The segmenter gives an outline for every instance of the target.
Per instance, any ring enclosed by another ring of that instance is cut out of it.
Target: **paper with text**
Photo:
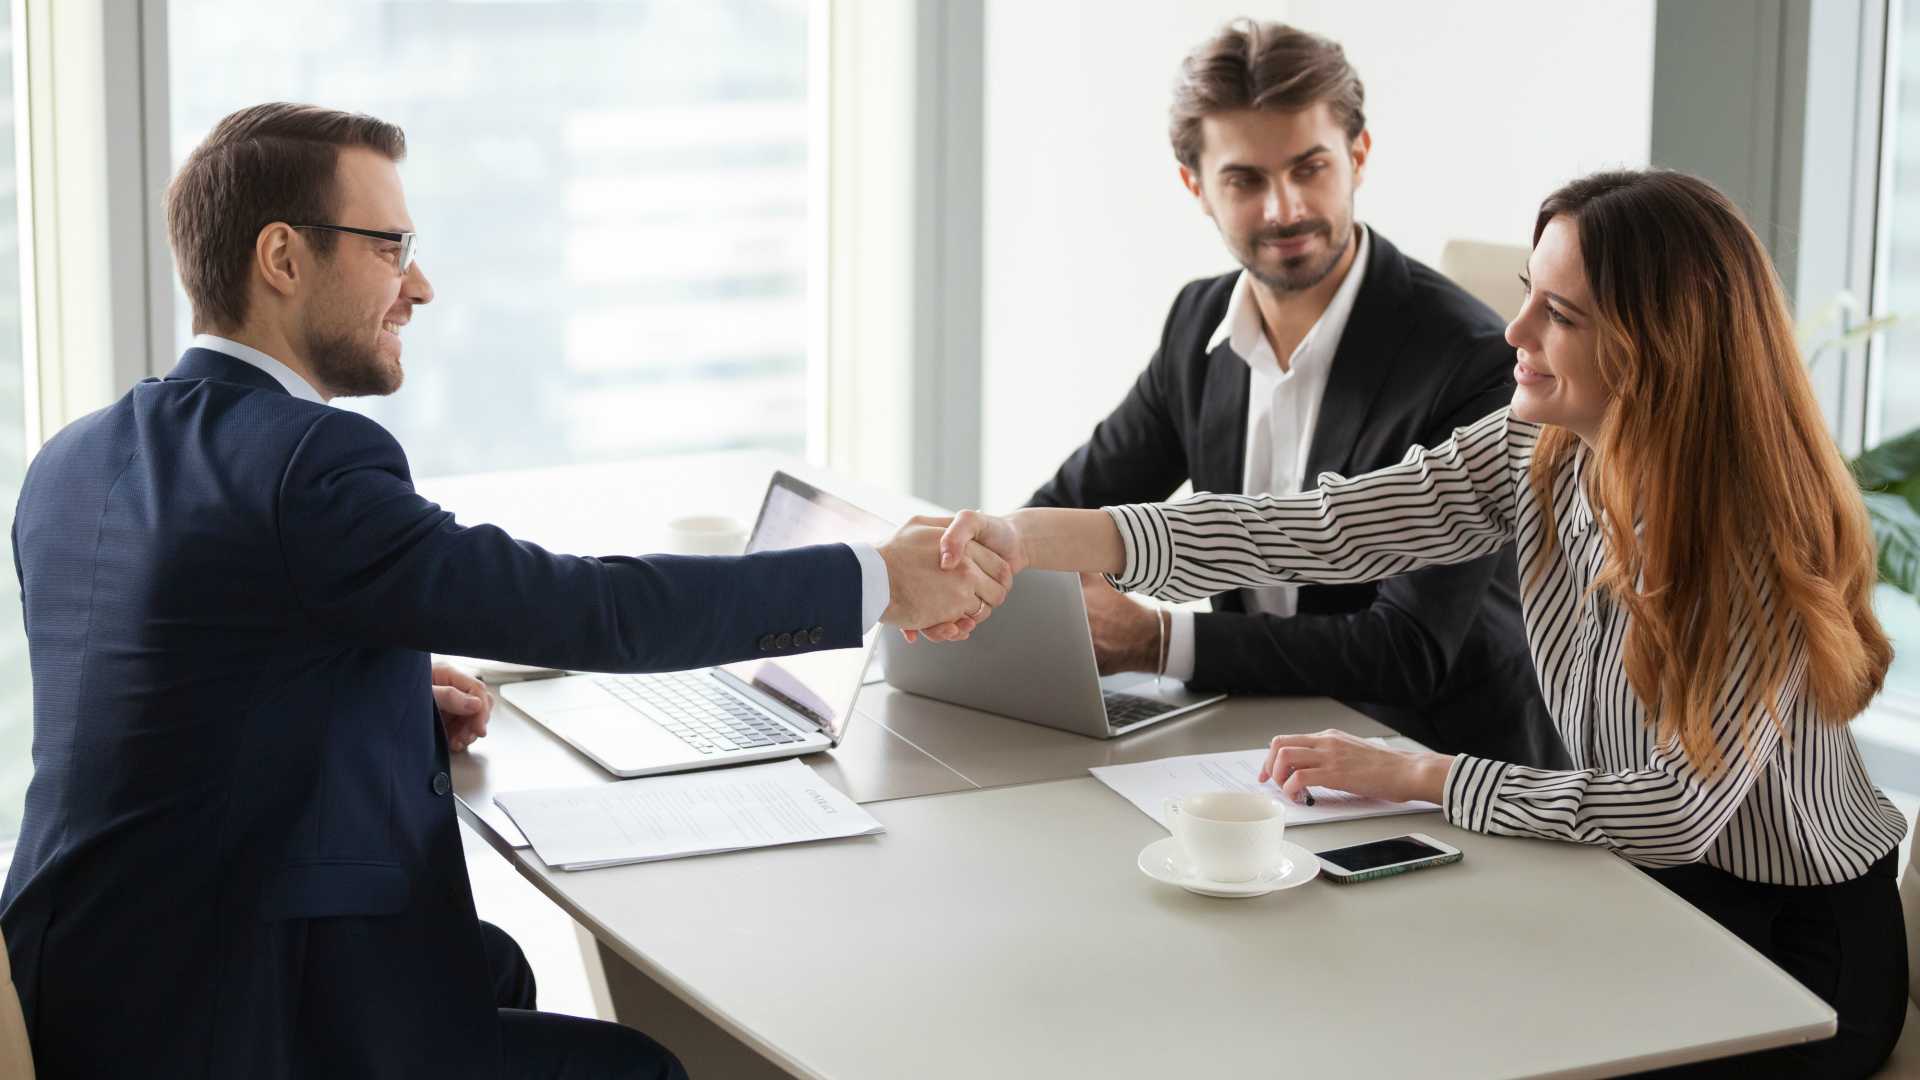
[[[1401,803],[1360,797],[1351,793],[1319,787],[1310,788],[1316,805],[1292,802],[1271,780],[1263,784],[1257,779],[1269,749],[1263,748],[1183,756],[1131,764],[1094,767],[1089,772],[1165,828],[1164,801],[1199,792],[1221,790],[1254,792],[1276,796],[1285,804],[1287,825],[1306,825],[1371,817],[1424,812],[1440,809],[1433,803],[1418,801]]]
[[[549,867],[574,870],[884,832],[881,824],[805,764],[792,760],[777,763],[637,779],[586,787],[501,793],[495,799]]]

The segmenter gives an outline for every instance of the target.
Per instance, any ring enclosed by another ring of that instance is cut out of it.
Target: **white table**
[[[608,778],[502,702],[485,752],[456,765],[462,817],[597,938],[618,1014],[676,1049],[697,1077],[796,1076],[856,1080],[910,1077],[1278,1075],[1439,1076],[1608,1075],[1828,1036],[1835,1028],[1831,1009],[1727,932],[1611,853],[1571,845],[1490,838],[1448,828],[1435,814],[1300,828],[1290,838],[1317,849],[1421,828],[1463,849],[1461,865],[1344,888],[1322,880],[1250,901],[1202,899],[1148,880],[1134,866],[1138,850],[1163,830],[1085,774],[1087,765],[1255,745],[1273,733],[1336,726],[1367,735],[1385,729],[1329,700],[1242,698],[1119,740],[1097,741],[870,687],[843,750],[812,762],[889,827],[884,836],[577,873],[550,871],[486,810],[492,791]],[[489,518],[551,546],[602,553],[636,548],[615,536],[641,531],[592,494],[646,489],[655,467],[548,471],[431,485],[428,492],[464,512],[458,493],[529,502]],[[729,455],[722,483],[681,462],[672,470],[685,490],[733,491],[749,516],[767,465]]]
[[[1133,859],[1162,830],[1090,778],[878,803],[869,808],[890,830],[882,837],[571,874],[548,870],[523,851],[520,869],[628,963],[794,1075],[852,1080],[1002,1076],[1449,1076],[1604,1075],[1831,1034],[1831,1010],[1716,924],[1617,858],[1569,845],[1476,837],[1423,817],[1416,825],[1467,852],[1460,865],[1348,888],[1321,881],[1247,902],[1200,898],[1145,879]],[[1387,835],[1410,821],[1330,824],[1296,831],[1295,839],[1318,848]]]

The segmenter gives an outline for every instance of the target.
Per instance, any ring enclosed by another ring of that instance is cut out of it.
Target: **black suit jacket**
[[[1215,597],[1212,612],[1195,617],[1195,688],[1333,696],[1442,752],[1465,752],[1526,764],[1563,767],[1570,762],[1545,710],[1523,633],[1513,546],[1494,556],[1359,586],[1305,586],[1299,590],[1297,614],[1289,618],[1249,612],[1242,592]],[[1367,270],[1331,368],[1303,476],[1310,487],[1322,473],[1354,475],[1398,463],[1413,445],[1431,445],[1510,402],[1515,356],[1496,313],[1374,232]],[[1240,493],[1243,485],[1250,371],[1225,341],[1209,352],[1207,344],[1224,316],[1239,274],[1235,272],[1186,285],[1171,307],[1157,352],[1124,400],[1030,500],[1030,505],[1084,507],[1163,500],[1189,478],[1197,491]]]
[[[764,635],[803,628],[823,648],[861,641],[859,563],[841,544],[729,558],[583,558],[551,554],[488,526],[465,526],[414,492],[402,448],[373,420],[291,397],[268,375],[234,358],[196,348],[164,379],[141,382],[116,404],[72,424],[42,448],[25,478],[14,529],[34,682],[34,772],[0,917],[41,1077],[495,1077],[502,1069],[496,1010],[449,791],[448,748],[430,696],[429,651],[607,671],[684,668],[756,655]]]

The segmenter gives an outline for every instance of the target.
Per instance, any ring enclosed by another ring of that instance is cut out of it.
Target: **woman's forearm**
[[[1009,515],[1025,551],[1028,568],[1121,575],[1125,570],[1125,551],[1120,534],[1111,516],[1104,510],[1045,508],[1026,508]]]

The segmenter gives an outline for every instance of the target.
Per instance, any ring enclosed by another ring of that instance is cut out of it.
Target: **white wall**
[[[1401,0],[1292,0],[1285,12],[1290,22],[1341,41],[1365,84],[1374,153],[1367,182],[1357,197],[1359,214],[1413,257],[1436,264],[1446,239],[1460,237],[1523,245],[1529,243],[1534,214],[1540,199],[1570,178],[1605,167],[1647,165],[1651,138],[1653,2],[1599,3],[1558,0],[1482,0],[1448,3]]]
[[[1365,83],[1375,153],[1357,213],[1415,258],[1434,263],[1445,240],[1456,236],[1524,244],[1538,200],[1561,181],[1602,166],[1646,164],[1650,130],[1653,14],[1652,0],[1601,4],[1539,0],[1439,4],[1414,0],[1298,0],[1262,3],[1053,0],[1045,4],[987,0],[983,486],[986,507],[1003,509],[1024,499],[1116,404],[1151,354],[1173,294],[1185,281],[1234,268],[1212,227],[1179,184],[1166,134],[1169,89],[1183,54],[1229,18],[1242,14],[1284,20],[1342,41]]]

